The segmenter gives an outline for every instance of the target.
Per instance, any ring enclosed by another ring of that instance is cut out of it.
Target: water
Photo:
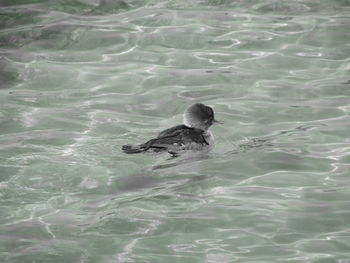
[[[0,211],[0,262],[308,262],[350,262],[350,137],[350,2],[346,0],[266,0],[250,1],[228,0],[163,1],[151,0],[128,1],[106,0],[2,0],[0,14]],[[172,159],[162,155],[126,155],[119,150],[123,144],[147,140],[163,129],[180,123],[183,110],[194,102],[200,102],[213,106],[217,119],[226,123],[211,128],[216,138],[216,147],[206,156],[184,156]]]

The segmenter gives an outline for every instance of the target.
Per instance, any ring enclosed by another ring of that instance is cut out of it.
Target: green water
[[[114,262],[209,262],[289,262],[350,263],[350,2],[346,0],[163,0],[49,0],[0,0],[0,262]],[[217,146],[207,155],[182,157],[171,159],[163,155],[126,155],[119,150],[123,144],[147,140],[163,129],[181,123],[182,111],[196,101],[213,106],[217,118],[225,124],[212,127]]]

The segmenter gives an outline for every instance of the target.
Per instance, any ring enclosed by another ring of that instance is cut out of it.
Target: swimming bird
[[[196,103],[186,109],[183,115],[184,123],[167,129],[159,133],[157,137],[138,145],[125,145],[121,148],[125,153],[130,154],[145,152],[167,152],[174,155],[190,150],[197,151],[208,151],[212,149],[214,144],[214,138],[212,134],[208,129],[213,123],[221,123],[214,119],[214,112],[212,108],[201,103]]]

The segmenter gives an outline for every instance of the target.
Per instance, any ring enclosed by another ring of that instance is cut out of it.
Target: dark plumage
[[[187,144],[194,143],[205,145],[209,145],[209,143],[205,140],[204,135],[204,131],[200,129],[192,128],[185,125],[178,125],[163,131],[155,138],[150,140],[145,143],[136,146],[130,145],[123,145],[122,150],[126,153],[138,153],[147,151],[151,149],[156,152],[162,151],[175,152],[175,148],[178,148]]]
[[[186,125],[183,124],[172,127],[161,132],[157,137],[138,145],[125,145],[121,148],[124,152],[130,154],[151,151],[155,152],[166,151],[172,154],[175,154],[184,150],[201,150],[209,147],[208,146],[213,143],[213,139],[212,135],[207,129],[215,122],[214,117],[214,113],[211,107],[198,103],[196,103],[187,109],[184,114],[184,120]]]

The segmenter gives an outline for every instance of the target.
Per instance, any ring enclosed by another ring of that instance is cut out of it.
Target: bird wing
[[[188,143],[194,143],[192,142],[203,144],[208,144],[204,137],[203,131],[201,130],[185,126],[186,125],[178,125],[165,130],[158,135],[158,137],[150,140],[141,146],[146,150],[150,148],[163,148],[165,149],[174,147],[174,145],[179,146],[184,145]]]

